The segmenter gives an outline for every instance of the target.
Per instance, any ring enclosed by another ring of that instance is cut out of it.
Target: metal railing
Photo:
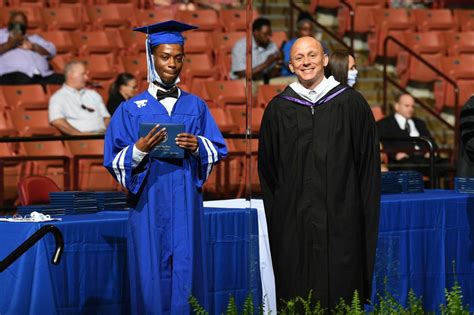
[[[0,261],[0,272],[3,272],[7,268],[33,246],[48,233],[52,233],[55,239],[56,246],[51,262],[52,264],[57,265],[59,264],[61,259],[64,247],[64,243],[62,234],[58,228],[53,225],[45,225],[38,230],[6,257],[4,260]]]
[[[455,81],[443,73],[437,68],[422,57],[417,54],[417,53],[394,37],[389,35],[384,39],[383,54],[384,61],[383,68],[383,102],[382,107],[384,112],[387,113],[387,83],[390,83],[405,93],[411,94],[391,78],[387,75],[387,48],[389,42],[393,42],[408,53],[426,66],[432,71],[444,79],[454,88],[454,97],[455,125],[453,126],[430,107],[420,100],[416,98],[415,99],[422,107],[450,129],[454,130],[455,136],[454,148],[455,156],[455,161],[457,160],[457,156],[459,141],[459,121],[458,117],[459,99],[459,88]]]

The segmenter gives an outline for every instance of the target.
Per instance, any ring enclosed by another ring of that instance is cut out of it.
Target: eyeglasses
[[[301,64],[305,60],[305,56],[301,55],[297,55],[297,56],[293,58],[292,57],[293,63],[297,64]],[[318,54],[314,53],[311,53],[306,56],[309,61],[314,62],[318,58]]]
[[[95,112],[95,109],[88,107],[83,104],[81,106],[82,109],[87,110],[87,111],[93,113],[91,112]]]

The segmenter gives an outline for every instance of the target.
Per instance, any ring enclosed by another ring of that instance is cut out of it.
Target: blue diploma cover
[[[158,145],[154,147],[150,153],[150,157],[155,158],[184,158],[184,149],[181,148],[176,144],[175,139],[179,133],[184,132],[185,128],[184,124],[175,124],[157,123],[160,125],[159,130],[166,127],[166,136],[164,141]],[[139,137],[145,137],[150,131],[153,128],[158,124],[156,123],[140,123]]]

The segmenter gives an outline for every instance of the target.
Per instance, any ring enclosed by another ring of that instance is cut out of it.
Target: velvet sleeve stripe
[[[118,153],[114,159],[112,164],[115,175],[116,173],[117,180],[122,186],[126,188],[126,183],[125,178],[126,174],[124,164],[125,156],[128,149],[128,145]]]
[[[470,117],[470,116],[474,117],[474,108],[467,108],[469,109],[465,109],[461,111],[460,117],[461,119],[463,118]]]
[[[465,144],[469,141],[474,137],[474,130],[467,132],[463,134],[462,133],[461,139],[462,137],[462,142]]]
[[[462,121],[460,125],[460,129],[461,133],[462,133],[468,130],[473,130],[474,128],[474,119],[472,120],[466,121]]]
[[[217,155],[217,151],[211,141],[210,141],[206,138],[202,136],[199,136],[206,150],[207,155],[208,159],[208,163],[206,173],[206,178],[208,178],[212,170],[213,164],[217,161],[218,157]]]

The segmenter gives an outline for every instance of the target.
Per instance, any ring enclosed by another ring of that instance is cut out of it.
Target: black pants
[[[54,73],[48,76],[44,77],[37,75],[30,77],[25,74],[21,72],[14,72],[8,73],[0,76],[0,85],[16,85],[39,84],[45,85],[50,84],[64,84],[64,75],[56,73]]]

